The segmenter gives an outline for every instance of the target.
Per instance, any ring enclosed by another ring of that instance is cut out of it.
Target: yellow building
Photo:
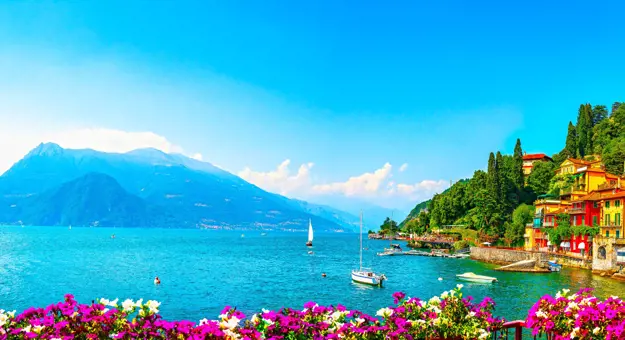
[[[560,193],[560,198],[567,201],[576,200],[596,190],[601,190],[607,187],[616,185],[619,180],[617,176],[606,173],[603,163],[599,160],[591,161],[569,158],[562,163],[559,169],[556,170],[557,174],[564,175],[568,174],[572,175],[574,181],[573,185],[569,188],[562,189]]]
[[[625,233],[623,216],[625,201],[625,192],[618,192],[607,196],[606,196],[601,199],[602,210],[600,228],[600,232],[601,236],[608,238],[612,237],[618,239],[623,238]]]
[[[535,251],[544,250],[549,246],[546,231],[542,228],[550,228],[555,226],[555,218],[557,214],[566,211],[571,206],[570,202],[557,199],[547,195],[539,196],[539,198],[534,203],[536,209],[533,223],[526,225],[524,237],[525,241],[524,250],[533,250]]]

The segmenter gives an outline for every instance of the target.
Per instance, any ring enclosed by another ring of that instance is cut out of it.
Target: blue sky
[[[563,147],[568,120],[575,120],[578,105],[584,102],[607,105],[625,99],[623,2],[611,1],[596,3],[577,1],[480,2],[442,1],[421,2],[327,1],[298,2],[276,1],[135,1],[75,2],[2,2],[0,6],[0,116],[3,122],[0,143],[13,151],[3,161],[9,164],[40,139],[60,140],[69,146],[83,146],[115,150],[142,143],[196,156],[240,175],[269,190],[318,201],[330,196],[358,197],[380,204],[404,209],[444,188],[448,182],[472,175],[474,170],[485,167],[489,151],[511,152],[518,136],[527,152],[555,153]],[[100,133],[99,138],[85,138],[85,128]],[[119,144],[103,140],[113,129]]]

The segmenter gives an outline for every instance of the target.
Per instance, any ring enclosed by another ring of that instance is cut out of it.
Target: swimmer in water
[[[159,280],[158,275],[154,280],[154,284],[156,285],[160,285],[160,278]]]

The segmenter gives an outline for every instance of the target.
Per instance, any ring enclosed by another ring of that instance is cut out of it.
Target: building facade
[[[547,162],[552,162],[551,158],[545,154],[541,153],[535,154],[529,154],[525,153],[523,157],[523,172],[525,177],[528,177],[531,173],[535,163],[540,161]]]

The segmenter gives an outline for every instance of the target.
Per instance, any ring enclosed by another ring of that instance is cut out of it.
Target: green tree
[[[381,224],[380,229],[383,234],[390,235],[395,235],[398,231],[399,233],[399,227],[396,221],[392,220],[388,216],[384,221],[382,225]]]
[[[527,182],[527,186],[531,188],[537,195],[546,194],[550,190],[549,186],[553,177],[555,176],[555,164],[551,162],[535,162],[531,173],[528,178]]]
[[[508,192],[510,191],[512,184],[509,180],[509,176],[506,176],[505,170],[505,166],[502,154],[498,150],[495,160],[497,180],[497,192],[496,196],[500,206],[503,210],[507,210],[509,205],[508,198]]]
[[[592,123],[593,127],[595,126],[604,120],[607,119],[608,115],[608,111],[606,106],[604,105],[595,105],[592,109],[592,115],[593,121]]]
[[[603,150],[602,156],[603,156],[602,160],[605,165],[607,172],[614,174],[620,175],[624,175],[625,161],[625,135],[617,138],[610,140]]]
[[[563,160],[567,158],[571,158],[577,156],[577,131],[576,126],[569,122],[566,140],[565,147],[563,151],[563,156],[565,156]]]
[[[520,189],[524,187],[524,182],[525,182],[524,178],[523,169],[523,152],[520,139],[517,139],[514,151],[513,157],[514,161],[513,176],[513,181],[516,187]]]
[[[612,104],[611,111],[611,115],[623,104],[619,102],[615,102]]]
[[[552,179],[549,185],[549,194],[556,195],[560,195],[561,190],[570,188],[574,184],[574,179],[571,174],[556,174]]]
[[[591,154],[592,146],[592,113],[590,108],[590,104],[581,104],[578,112],[578,116],[576,129],[577,139],[577,154],[579,157],[583,157],[588,154]]]

